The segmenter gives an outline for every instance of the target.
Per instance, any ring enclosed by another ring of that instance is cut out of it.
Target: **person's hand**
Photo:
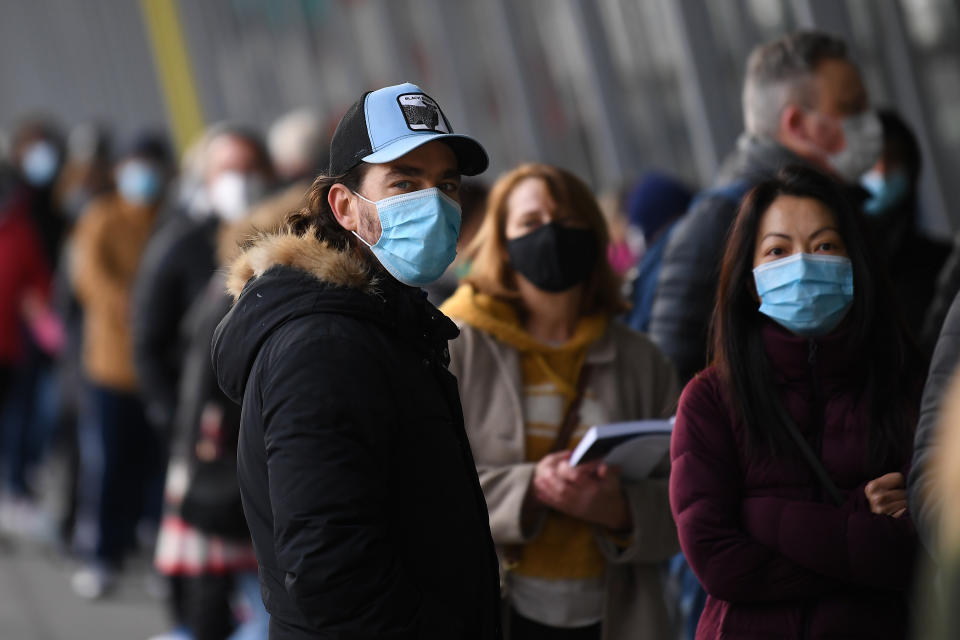
[[[21,314],[36,343],[47,355],[56,356],[63,350],[66,341],[65,330],[62,322],[43,297],[39,293],[31,291],[24,295],[21,305]]]
[[[898,519],[905,513],[907,506],[907,497],[904,476],[898,472],[886,474],[867,483],[865,487],[864,492],[870,506],[871,512],[882,515],[888,515]]]
[[[604,526],[615,531],[623,531],[630,527],[630,513],[621,489],[619,469],[597,462],[571,467],[568,462],[570,451],[547,454],[536,466],[532,485],[533,498],[539,503],[576,518]]]

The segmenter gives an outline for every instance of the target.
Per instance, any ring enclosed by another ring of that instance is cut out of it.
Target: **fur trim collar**
[[[244,252],[232,262],[228,270],[227,290],[236,300],[246,284],[250,279],[259,277],[272,267],[279,265],[288,266],[306,272],[322,282],[341,287],[357,289],[372,295],[377,291],[377,278],[363,261],[350,251],[342,252],[333,248],[326,242],[317,239],[311,228],[304,235],[297,235],[286,230],[258,236],[249,241]]]

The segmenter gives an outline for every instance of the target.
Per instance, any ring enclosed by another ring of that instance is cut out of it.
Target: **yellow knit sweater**
[[[550,345],[539,342],[524,330],[513,307],[488,295],[476,292],[468,285],[464,285],[440,308],[445,314],[490,334],[496,339],[519,351],[523,384],[526,460],[534,463],[549,453],[567,410],[574,397],[587,350],[591,344],[604,335],[610,320],[603,314],[581,318],[572,338],[563,345]],[[591,525],[555,511],[550,511],[539,535],[525,546],[515,572],[519,575],[546,579],[569,580],[595,578],[603,575],[606,563],[595,542]],[[568,446],[576,446],[588,425],[579,425]],[[587,390],[585,401],[592,396]],[[464,403],[472,400],[465,396]],[[472,399],[481,403],[485,399]]]

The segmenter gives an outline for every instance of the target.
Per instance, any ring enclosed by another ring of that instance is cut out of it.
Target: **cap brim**
[[[450,146],[457,158],[461,175],[471,176],[478,175],[487,169],[489,161],[486,151],[478,142],[471,137],[459,134],[429,134],[417,133],[397,140],[377,151],[362,158],[363,163],[380,164],[390,162],[429,142],[441,140]]]

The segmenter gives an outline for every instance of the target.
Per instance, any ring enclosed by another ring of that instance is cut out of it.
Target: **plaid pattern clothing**
[[[257,570],[258,566],[252,544],[248,541],[227,539],[203,532],[184,521],[179,515],[179,507],[186,490],[186,468],[181,464],[170,464],[165,491],[166,512],[162,521],[155,554],[154,564],[159,573],[166,575],[186,575],[223,574]]]

